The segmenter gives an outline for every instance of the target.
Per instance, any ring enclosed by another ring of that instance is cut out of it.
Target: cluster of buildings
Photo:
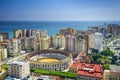
[[[88,53],[88,50],[92,48],[99,49],[100,52],[102,49],[102,34],[100,33],[96,33],[90,32],[92,33],[88,35],[88,32],[84,31],[79,31],[81,30],[76,31],[76,30],[72,28],[67,28],[69,29],[63,29],[59,31],[59,34],[57,34],[54,36],[48,36],[47,31],[43,30],[14,30],[14,38],[12,39],[4,39],[2,38],[8,34],[4,35],[0,35],[0,42],[1,40],[0,44],[2,48],[0,49],[2,49],[1,54],[4,53],[5,57],[5,58],[3,57],[2,59],[5,59],[7,54],[7,57],[11,56],[15,56],[17,54],[21,53],[21,51],[32,51],[36,50],[53,49],[57,49],[62,50],[69,51],[73,53],[75,55],[79,54],[80,52],[84,52]],[[93,45],[94,44],[96,45]]]
[[[120,78],[119,72],[108,71],[108,70],[103,71],[101,65],[99,64],[94,64],[90,63],[88,58],[86,55],[92,52],[99,52],[107,48],[102,48],[104,47],[103,43],[103,39],[105,39],[114,36],[119,36],[120,34],[120,26],[115,24],[110,24],[101,26],[97,27],[91,27],[90,29],[86,30],[76,30],[72,28],[63,29],[59,30],[59,33],[54,36],[48,36],[47,31],[45,30],[18,30],[20,29],[14,30],[14,37],[13,39],[9,39],[9,37],[8,33],[0,33],[0,61],[3,61],[12,56],[16,56],[24,51],[27,52],[42,50],[58,50],[71,52],[74,58],[74,62],[71,65],[69,71],[77,73],[78,77],[77,79],[80,80],[119,80]],[[8,73],[10,76],[22,79],[30,75],[30,70],[29,72],[30,65],[29,67],[29,62],[23,61],[16,61],[9,64]]]
[[[77,80],[103,80],[103,76],[102,67],[100,64],[94,64],[88,63],[84,63],[77,61],[73,62],[73,63],[70,67],[70,71],[73,72],[77,73],[78,77],[77,76]]]
[[[6,59],[6,54],[8,58],[10,56],[15,56],[18,52],[18,54],[22,51],[38,50],[51,49],[57,49],[69,51],[73,53],[75,55],[79,54],[81,52],[91,53],[91,51],[95,51],[99,52],[103,50],[103,45],[102,41],[104,37],[105,38],[113,35],[119,35],[119,25],[115,24],[108,24],[110,25],[106,25],[98,27],[92,27],[89,29],[85,31],[86,30],[76,30],[72,28],[63,29],[59,30],[59,33],[54,36],[48,36],[47,31],[45,30],[20,30],[18,29],[14,30],[14,37],[13,39],[9,39],[9,37],[8,33],[0,33],[0,48],[1,46],[0,53],[0,60],[2,60]],[[3,52],[4,54],[4,55],[2,54]]]
[[[77,76],[77,80],[120,80],[120,66],[111,65],[112,68],[109,70],[104,70],[102,69],[102,65],[100,64],[90,63],[88,58],[87,57],[86,53],[82,52],[74,59],[74,60],[72,64],[70,66],[69,71],[71,72],[75,72],[76,73],[78,77]]]
[[[116,71],[117,72],[106,70],[104,72],[103,78],[104,76],[104,80],[120,80],[120,72]]]

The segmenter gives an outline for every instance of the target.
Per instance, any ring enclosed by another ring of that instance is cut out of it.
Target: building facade
[[[7,59],[8,51],[7,53],[7,48],[3,47],[0,46],[0,61],[5,60],[3,59]]]
[[[113,35],[120,35],[120,26],[116,24],[111,24],[107,25],[107,33],[109,33]]]
[[[34,41],[34,37],[24,37],[19,39],[20,41],[21,49],[24,50],[29,50],[34,48],[34,44],[33,46],[35,39]]]
[[[45,30],[37,30],[25,29],[23,30],[17,29],[15,30],[14,31],[14,38],[28,37],[35,37],[39,38],[42,37],[47,36],[47,31]]]
[[[17,39],[22,37],[22,30],[20,30],[16,29],[15,31],[14,29],[14,38],[18,38]]]
[[[112,72],[108,70],[104,70],[104,80],[120,80],[120,72]]]
[[[89,36],[89,44],[88,42],[89,46],[89,50],[92,49],[94,49],[98,51],[99,52],[103,50],[103,43],[102,45],[103,38],[102,33],[95,32],[97,33],[91,33]]]
[[[3,37],[3,41],[5,39],[9,39],[9,34],[6,32],[2,32],[4,33],[0,33]]]
[[[8,75],[14,77],[21,79],[22,79],[30,75],[30,73],[29,62],[23,61],[15,61],[11,63],[10,63],[8,67]]]
[[[65,36],[66,40],[66,50],[71,52],[75,52],[75,41],[76,37],[73,35],[67,35]]]
[[[64,35],[59,34],[53,37],[53,48],[58,49],[63,49],[64,50],[66,45],[65,44],[65,39]]]
[[[71,34],[69,35],[75,35],[76,31],[75,29],[71,28],[66,28],[68,29],[63,29],[59,30],[59,33],[65,35]]]
[[[6,43],[9,55],[8,53],[8,55],[12,56],[16,55],[16,53],[20,52],[21,48],[20,40],[18,39],[9,39],[11,40],[7,40]]]
[[[78,36],[76,37],[75,46],[75,50],[76,54],[79,54],[81,52],[86,52],[87,54],[87,40],[82,36]]]
[[[3,37],[0,33],[0,42],[3,42]]]
[[[69,52],[64,51],[52,50],[39,50],[41,51],[37,51],[30,53],[32,54],[28,54],[26,57],[26,61],[27,59],[30,63],[30,67],[33,68],[45,69],[52,70],[63,70],[68,69],[72,61],[72,54]],[[44,59],[42,58],[46,59],[44,58],[52,58],[57,59],[59,60],[54,62],[50,61],[52,62],[48,61],[44,62],[39,62],[39,59]]]
[[[48,49],[50,45],[50,37],[44,36],[46,37],[40,38],[39,42],[40,46],[40,50]]]

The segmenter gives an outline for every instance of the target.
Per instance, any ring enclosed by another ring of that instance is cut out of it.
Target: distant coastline
[[[0,21],[0,32],[7,32],[9,33],[9,37],[12,38],[13,38],[13,30],[18,29],[32,29],[39,30],[37,29],[43,30],[47,30],[48,34],[50,35],[54,35],[58,33],[60,29],[71,27],[76,29],[79,30],[87,30],[89,26],[90,27],[99,26],[104,26],[108,24],[116,24],[120,25],[120,21]]]

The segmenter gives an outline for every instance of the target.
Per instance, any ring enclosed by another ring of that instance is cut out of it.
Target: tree
[[[4,64],[4,69],[8,70],[6,69],[8,69],[8,64]]]
[[[111,64],[115,64],[117,60],[117,56],[113,56],[111,62]]]
[[[111,57],[117,61],[117,56],[116,56]]]
[[[105,62],[101,59],[103,58],[98,58],[96,61],[96,63],[103,64]]]
[[[102,59],[105,64],[110,64],[110,59],[109,61],[108,57],[103,56]]]
[[[110,50],[109,46],[108,48],[107,46],[106,50]]]
[[[96,63],[103,64],[110,64],[110,59],[109,61],[108,57],[102,56],[102,58],[98,58],[96,61]]]
[[[102,58],[102,56],[103,55],[94,53],[92,57],[94,62],[99,58]]]
[[[113,56],[114,54],[112,51],[108,50],[102,50],[104,51],[100,52],[101,55],[108,56]]]
[[[110,65],[108,64],[103,64],[102,66],[103,70],[110,70]]]

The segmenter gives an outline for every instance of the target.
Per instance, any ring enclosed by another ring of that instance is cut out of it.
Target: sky
[[[120,0],[0,0],[0,21],[119,21],[120,19]]]

